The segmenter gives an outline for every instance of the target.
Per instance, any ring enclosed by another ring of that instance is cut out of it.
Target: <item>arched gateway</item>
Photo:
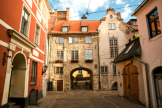
[[[80,90],[84,89],[82,90],[92,90],[93,88],[93,74],[92,70],[91,70],[87,68],[81,67],[80,67],[73,69],[70,73],[70,86],[71,84],[70,89],[73,90],[77,90],[75,89],[79,90],[77,88],[81,89]],[[89,74],[89,76],[87,77],[83,77],[83,75],[84,73],[78,73],[81,69],[81,72],[83,71]],[[77,73],[75,76],[73,75],[76,71]],[[79,81],[77,81],[76,76],[78,77]]]

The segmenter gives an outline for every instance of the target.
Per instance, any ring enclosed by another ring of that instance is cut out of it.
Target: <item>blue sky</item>
[[[128,5],[129,6],[138,5],[144,0],[90,0],[90,3],[89,7],[88,12],[94,12],[101,11],[105,10],[110,7],[115,9],[115,13],[120,12],[122,17],[124,20],[124,22],[126,22],[130,19],[136,17],[131,17],[132,12],[133,13],[137,6],[132,7],[127,7]],[[70,8],[70,12],[71,20],[80,20],[81,18],[82,17],[78,15],[82,15],[86,13],[88,7],[89,1],[89,0],[49,0],[50,4],[52,8],[53,9],[57,9],[59,11],[66,11],[67,6],[68,7]],[[106,11],[103,12],[91,14],[88,17],[87,15],[87,20],[100,20],[106,13]],[[126,8],[118,9],[116,8],[126,7]]]

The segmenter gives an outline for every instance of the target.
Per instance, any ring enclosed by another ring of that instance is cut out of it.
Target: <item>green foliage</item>
[[[135,40],[135,39],[139,38],[139,35],[133,35],[133,39]]]
[[[131,39],[129,39],[129,42],[131,42]]]

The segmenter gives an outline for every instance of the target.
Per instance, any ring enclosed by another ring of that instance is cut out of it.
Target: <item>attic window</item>
[[[68,32],[68,27],[62,27],[62,32]]]
[[[88,27],[82,27],[82,32],[87,32],[88,31]]]
[[[110,18],[113,18],[112,14],[111,16],[110,14]]]
[[[128,48],[125,53],[126,54],[129,52],[132,47],[133,47],[134,43],[132,43]]]

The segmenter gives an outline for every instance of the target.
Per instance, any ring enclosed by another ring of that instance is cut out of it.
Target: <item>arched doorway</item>
[[[158,108],[162,108],[162,67],[158,67],[154,69],[154,77],[155,81],[156,95]]]
[[[138,74],[136,66],[132,65],[128,65],[127,67],[126,65],[123,71],[123,78],[124,92],[124,96],[131,99],[139,101],[137,100],[139,100],[139,96],[138,81]]]
[[[90,69],[81,67],[79,68],[73,69],[70,74],[70,78],[71,90],[92,90],[93,88],[93,73]]]
[[[9,94],[9,102],[15,98],[23,98],[24,96],[25,81],[26,65],[26,60],[24,55],[20,53],[18,53],[18,55],[17,53],[13,59],[13,62],[12,63],[13,67],[11,73],[10,83]]]
[[[118,90],[118,87],[117,82],[114,82],[112,85],[112,90]]]

